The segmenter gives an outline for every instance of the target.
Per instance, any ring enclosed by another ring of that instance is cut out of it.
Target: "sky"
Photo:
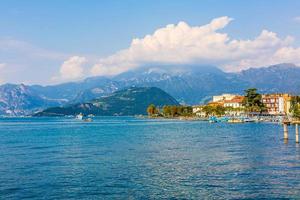
[[[193,64],[198,65],[215,65],[226,71],[238,71],[252,67],[258,67],[281,63],[293,63],[300,66],[300,0],[245,0],[241,1],[233,0],[166,0],[162,1],[148,0],[51,0],[46,1],[34,0],[0,0],[0,83],[18,83],[47,85],[80,80],[86,77],[102,75],[111,76],[146,65],[160,66]]]

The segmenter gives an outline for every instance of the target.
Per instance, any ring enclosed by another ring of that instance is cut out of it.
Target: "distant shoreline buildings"
[[[263,95],[262,96],[262,103],[266,106],[267,110],[267,114],[268,113],[271,115],[286,115],[290,114],[291,102],[292,96],[288,94],[265,94]]]
[[[243,102],[244,102],[245,97],[240,95],[234,94],[220,94],[222,95],[217,95],[212,97],[212,101],[211,101],[205,105],[193,106],[193,113],[194,113],[198,116],[204,117],[207,114],[201,109],[205,106],[207,106],[218,107],[216,106],[222,107],[226,109],[225,114],[226,115],[235,116],[239,116],[243,115],[247,113]],[[292,95],[285,93],[277,93],[275,94],[262,94],[261,97],[261,101],[264,105],[266,109],[262,114],[266,115],[281,116],[289,115],[290,113]]]

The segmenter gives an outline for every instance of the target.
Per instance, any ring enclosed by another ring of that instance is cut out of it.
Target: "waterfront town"
[[[245,91],[245,95],[231,94],[226,93],[218,95],[212,96],[211,101],[205,104],[190,106],[164,106],[161,108],[156,108],[155,105],[150,105],[147,110],[149,116],[154,117],[174,118],[189,119],[205,119],[211,122],[225,121],[234,123],[243,122],[260,121],[281,122],[285,120],[293,121],[299,119],[300,115],[300,97],[285,93],[281,93],[259,94],[255,88],[252,88]]]
[[[291,116],[291,102],[292,96],[288,94],[261,94],[261,100],[265,108],[261,113],[262,115],[279,116]],[[225,108],[225,115],[230,116],[243,116],[248,114],[245,108],[244,101],[245,97],[240,95],[232,94],[220,94],[222,95],[213,96],[211,100],[207,105],[214,107],[220,106]],[[204,109],[206,105],[201,105],[197,106],[193,106],[193,113],[201,117],[205,117],[207,113]]]

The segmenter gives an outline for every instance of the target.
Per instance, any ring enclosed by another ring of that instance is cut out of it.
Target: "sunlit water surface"
[[[210,124],[206,122],[192,121],[158,120],[137,119],[128,117],[102,117],[88,123],[65,118],[30,118],[0,119],[0,199],[160,199],[214,199],[275,198],[300,199],[300,147],[294,143],[294,128],[290,127],[290,140],[286,145],[282,139],[282,127],[276,124],[257,124],[253,123],[239,124],[228,124],[222,123]]]

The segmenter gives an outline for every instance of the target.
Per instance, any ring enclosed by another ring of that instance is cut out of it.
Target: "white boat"
[[[254,118],[250,118],[246,117],[248,118],[244,118],[243,121],[246,122],[255,122],[255,119]]]
[[[81,120],[83,120],[83,114],[81,113],[77,115],[76,114],[76,119]]]

